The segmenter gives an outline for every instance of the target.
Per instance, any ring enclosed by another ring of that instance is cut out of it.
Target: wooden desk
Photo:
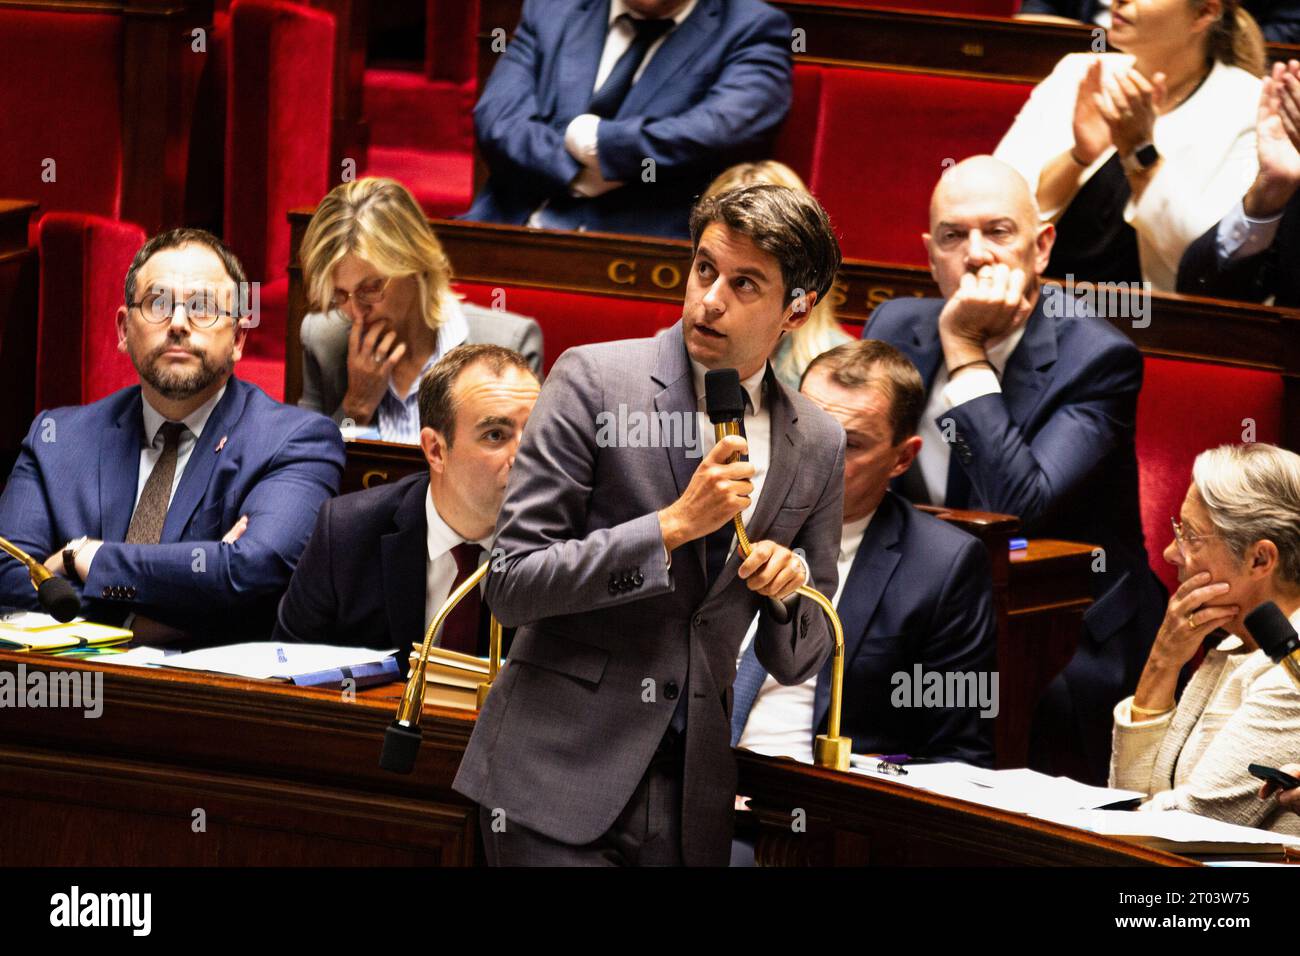
[[[950,865],[1197,866],[1198,862],[1168,853],[1146,849],[1070,827],[916,790],[888,780],[829,770],[738,750],[738,792],[747,795],[757,824],[756,861],[763,866]],[[806,814],[806,830],[796,833],[792,827],[796,807]]]
[[[0,709],[0,865],[468,865],[479,861],[476,807],[449,789],[473,726],[473,713],[426,708],[423,744],[415,771],[410,777],[388,773],[377,766],[384,731],[395,711],[402,684],[361,691],[354,702],[343,702],[339,692],[212,675],[138,669],[0,652],[0,670],[102,670],[104,705],[99,719],[85,719],[79,709]],[[206,833],[192,831],[196,809],[206,815]]]
[[[201,674],[137,669],[0,652],[0,671],[103,671],[103,713],[92,721],[75,709],[0,709],[0,865],[467,865],[482,862],[475,807],[449,789],[473,725],[473,713],[426,708],[422,750],[412,776],[388,774],[377,766],[383,730],[393,715],[400,684],[363,691],[350,703],[333,691]],[[758,845],[761,857],[773,863],[1187,865],[1192,861],[1134,848],[1118,841],[861,777],[740,753],[740,787],[768,823]],[[795,805],[808,811],[808,831],[795,840],[781,834]],[[204,812],[206,831],[195,832],[196,810]]]

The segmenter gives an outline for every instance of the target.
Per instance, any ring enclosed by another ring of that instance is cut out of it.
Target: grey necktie
[[[163,450],[148,478],[132,516],[125,540],[130,544],[156,544],[160,543],[177,464],[179,440],[186,427],[183,423],[167,422],[159,428],[164,440]]]

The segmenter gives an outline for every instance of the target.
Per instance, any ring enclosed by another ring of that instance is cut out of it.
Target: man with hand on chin
[[[916,502],[1018,515],[1026,535],[1089,542],[1101,548],[1091,579],[1094,602],[1084,617],[1084,637],[1072,661],[1050,686],[1039,706],[1031,746],[1031,764],[1101,784],[1108,771],[1111,707],[1132,690],[1163,615],[1165,591],[1149,568],[1140,520],[1134,429],[1143,362],[1134,344],[1057,287],[1041,284],[1055,238],[1052,224],[1040,223],[1036,203],[1021,175],[993,157],[976,156],[955,165],[942,176],[931,199],[930,231],[923,236],[941,299],[895,299],[879,306],[863,334],[895,345],[913,361],[925,382],[927,402],[919,433],[924,440],[915,465],[899,481],[899,491]]]
[[[571,348],[555,365],[537,402],[515,460],[497,527],[485,599],[503,625],[519,627],[509,661],[482,709],[453,787],[480,804],[487,857],[493,865],[725,865],[729,859],[736,775],[728,725],[738,652],[750,620],[759,613],[754,649],[765,669],[783,684],[799,683],[817,672],[832,647],[829,626],[817,605],[793,593],[806,582],[828,594],[834,592],[843,494],[844,431],[835,420],[777,380],[767,361],[783,334],[799,327],[833,280],[841,255],[827,216],[811,196],[782,187],[754,184],[701,200],[692,212],[693,259],[681,322],[660,337]],[[705,372],[735,368],[749,405],[740,435],[716,442],[705,411]],[[652,422],[656,441],[612,443],[600,435],[599,420],[610,413]],[[754,549],[745,560],[735,549],[731,519],[741,512]]]

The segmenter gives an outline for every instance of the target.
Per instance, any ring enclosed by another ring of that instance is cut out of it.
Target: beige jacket
[[[1276,767],[1300,761],[1300,693],[1280,666],[1273,665],[1262,650],[1248,651],[1238,637],[1230,636],[1208,653],[1170,715],[1135,725],[1131,718],[1131,696],[1115,706],[1110,786],[1148,793],[1141,810],[1180,809],[1232,823],[1300,836],[1300,816],[1290,811],[1280,812],[1276,797],[1261,801],[1256,795],[1262,782],[1247,772],[1250,762]]]

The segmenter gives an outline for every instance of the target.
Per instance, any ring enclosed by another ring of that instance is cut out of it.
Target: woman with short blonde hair
[[[338,185],[320,202],[303,238],[300,254],[308,300],[316,312],[305,317],[300,331],[303,347],[303,393],[298,405],[328,414],[357,435],[410,444],[419,443],[418,388],[420,379],[438,359],[460,343],[494,343],[520,351],[539,375],[541,370],[541,331],[532,319],[459,301],[451,289],[452,273],[448,258],[414,197],[398,181],[369,177]]]
[[[779,380],[794,390],[798,390],[803,373],[814,358],[826,351],[854,340],[839,326],[829,295],[817,300],[807,322],[782,338],[771,358],[773,369]],[[759,183],[783,186],[805,193],[809,192],[802,180],[791,168],[777,161],[766,160],[735,165],[722,172],[707,188],[702,198],[711,197],[740,186]]]

